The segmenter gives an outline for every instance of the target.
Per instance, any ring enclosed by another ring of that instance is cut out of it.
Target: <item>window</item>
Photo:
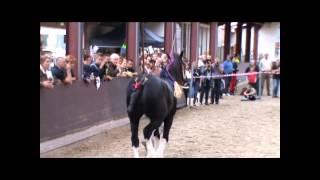
[[[209,52],[209,39],[210,41],[209,27],[208,25],[200,24],[199,28],[198,41],[198,46],[199,50],[198,55],[208,54]]]
[[[64,37],[66,34],[66,29],[56,28],[40,26],[40,34],[43,45],[43,50],[45,51],[49,51],[53,52],[53,55],[56,56],[64,56],[66,53],[66,44],[64,38]]]
[[[184,51],[184,56],[188,59],[190,59],[190,36],[191,34],[190,23],[181,23],[181,51]]]

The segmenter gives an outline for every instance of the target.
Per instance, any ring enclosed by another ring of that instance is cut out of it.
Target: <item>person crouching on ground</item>
[[[243,93],[244,97],[243,97],[242,101],[246,101],[250,100],[252,101],[256,100],[256,91],[252,85],[250,84],[249,84],[245,91]]]

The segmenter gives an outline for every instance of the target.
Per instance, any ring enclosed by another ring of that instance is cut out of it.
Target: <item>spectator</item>
[[[185,77],[185,82],[184,86],[188,87],[186,88],[184,88],[184,90],[186,101],[187,106],[191,106],[192,90],[190,87],[191,81],[192,76],[191,78],[192,73],[191,75],[191,70],[188,63],[187,65],[186,63],[185,68],[185,75],[184,79]],[[190,100],[190,104],[189,102]]]
[[[204,77],[201,83],[201,87],[200,100],[200,104],[202,104],[203,96],[205,93],[205,105],[208,105],[208,100],[209,92],[211,87],[212,77],[211,78],[212,74],[211,60],[210,62],[210,60],[206,60],[205,65],[205,69],[203,73],[202,72],[202,76],[204,76]]]
[[[198,66],[201,70],[201,67],[204,67],[205,65],[204,60],[205,62],[205,60],[202,55],[198,57]]]
[[[220,99],[223,99],[223,93],[225,90],[225,78],[221,78],[221,84],[220,95]],[[223,61],[221,61],[218,57],[216,61],[217,62],[219,62],[220,66],[221,71],[222,69],[222,75],[226,74],[224,72],[224,66]]]
[[[74,74],[74,69],[76,61],[76,58],[72,55],[68,55],[64,58],[66,59],[66,63],[69,64],[70,64],[71,68],[71,73],[72,79],[73,81],[77,79],[76,78]]]
[[[271,66],[271,62],[268,58],[268,54],[267,53],[264,55],[264,59],[262,59],[260,63],[262,74],[263,72],[262,77],[262,82],[261,95],[263,95],[264,82],[266,81],[267,91],[267,95],[270,96],[270,80]]]
[[[44,55],[43,55],[41,56],[40,57],[40,87],[49,88],[47,89],[52,89],[54,87],[53,83],[53,79],[48,78],[47,74],[48,68],[49,70],[50,61],[49,57],[48,57]]]
[[[96,57],[94,61],[90,66],[90,73],[91,71],[90,75],[92,72],[95,78],[99,77],[102,80],[104,78],[105,72],[105,64],[107,63],[108,59],[101,53],[97,53],[95,57]]]
[[[153,54],[152,55],[152,60],[156,61],[158,57],[158,55],[159,54],[155,53]]]
[[[105,80],[111,80],[118,75],[119,71],[119,69],[117,67],[117,63],[118,63],[120,58],[118,54],[114,53],[112,54],[111,54],[110,58],[110,62],[107,62],[107,65],[105,73],[106,75]]]
[[[144,59],[144,72],[147,72],[145,73],[150,74],[151,70],[150,63],[149,63],[151,59],[151,56],[149,55],[148,54],[146,59]]]
[[[234,63],[239,64],[240,62],[240,60],[239,55],[235,54],[232,60]]]
[[[159,68],[155,66],[156,61],[153,59],[152,58],[149,62],[150,66],[150,74],[152,74],[156,76],[160,76],[160,69]]]
[[[70,63],[66,63],[66,61],[64,57],[58,57],[56,63],[56,64],[52,69],[52,73],[54,78],[59,82],[61,82],[65,84],[72,84],[71,68],[71,64]]]
[[[162,61],[161,57],[158,57],[156,61],[155,66],[159,69],[160,69],[162,65]]]
[[[83,67],[83,79],[86,83],[90,83],[93,78],[91,77],[91,73],[93,77],[93,75],[90,70],[90,66],[92,59],[91,61],[91,56],[86,54],[85,56],[84,54]]]
[[[132,77],[138,75],[138,73],[136,73],[133,67],[134,67],[134,61],[132,59],[128,59],[127,61],[127,65],[125,69],[124,75],[126,76],[124,77]]]
[[[274,61],[272,64],[272,68],[273,80],[273,96],[274,98],[278,98],[279,97],[278,94],[279,87],[280,81],[280,60],[276,60],[278,61]]]
[[[223,65],[224,69],[224,73],[228,75],[232,74],[232,73],[234,69],[233,70],[233,65],[231,61],[231,55],[228,55],[226,60],[224,61]],[[231,78],[231,76],[227,76],[226,78],[225,76],[225,88],[224,92],[227,96],[231,95],[229,93],[229,89]]]
[[[213,78],[214,88],[212,88],[211,95],[211,103],[212,105],[215,101],[215,104],[219,104],[219,101],[221,93],[221,78]],[[213,70],[213,74],[214,76],[218,76],[222,75],[222,70],[220,66],[220,62],[219,61],[215,61],[217,62],[214,65]]]
[[[201,72],[199,67],[198,67],[196,62],[193,62],[192,64],[193,68],[193,72],[192,89],[192,96],[191,101],[193,101],[193,106],[195,106],[198,101],[198,95],[197,97],[200,87],[200,78]]]
[[[237,84],[237,76],[231,76],[230,86],[229,90],[231,95],[234,95]],[[238,60],[237,56],[234,56],[232,60],[233,70],[232,74],[233,72],[233,74],[237,74],[238,70],[239,72],[238,68],[239,58]]]
[[[253,86],[249,85],[248,86],[244,91],[243,93],[244,97],[243,96],[242,101],[246,101],[251,100],[253,101],[256,100],[256,91]]]
[[[258,95],[259,93],[259,74],[254,74],[252,75],[248,75],[247,78],[249,84],[251,84],[256,90]],[[249,66],[246,68],[245,73],[254,72],[259,72],[259,67],[255,61],[253,60],[251,60]]]
[[[127,71],[134,73],[135,73],[134,66],[134,61],[132,59],[128,59],[127,62]]]

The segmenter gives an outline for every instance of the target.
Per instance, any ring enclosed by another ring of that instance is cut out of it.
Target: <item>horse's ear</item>
[[[182,59],[184,52],[185,51],[181,51],[180,55],[180,59]]]

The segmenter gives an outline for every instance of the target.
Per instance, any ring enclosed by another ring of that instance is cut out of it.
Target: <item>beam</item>
[[[217,29],[218,27],[218,23],[216,22],[211,22],[210,25],[210,36],[209,53],[211,56],[211,62],[214,62],[216,56],[217,40],[217,34],[218,30]]]
[[[164,48],[166,53],[170,54],[173,46],[174,41],[173,43],[174,28],[175,29],[174,27],[175,23],[173,22],[165,22],[165,37],[164,44],[165,42]]]
[[[127,44],[128,42],[127,51],[127,58],[133,60],[135,65],[135,69],[138,73],[140,70],[139,66],[138,49],[138,22],[128,22],[127,25]]]
[[[225,25],[225,30],[224,45],[224,55],[223,59],[224,58],[223,60],[226,60],[227,56],[230,52],[230,42],[231,28],[231,24],[230,22],[226,22]]]
[[[190,47],[190,59],[191,59],[190,64],[190,66],[192,62],[194,62],[198,63],[198,57],[197,59],[198,49],[198,36],[199,26],[199,22],[192,22],[191,25],[191,36],[190,40],[191,38]]]
[[[246,43],[245,58],[245,62],[249,62],[250,60],[250,52],[251,36],[251,29],[252,25],[251,24],[247,24],[246,29]]]

